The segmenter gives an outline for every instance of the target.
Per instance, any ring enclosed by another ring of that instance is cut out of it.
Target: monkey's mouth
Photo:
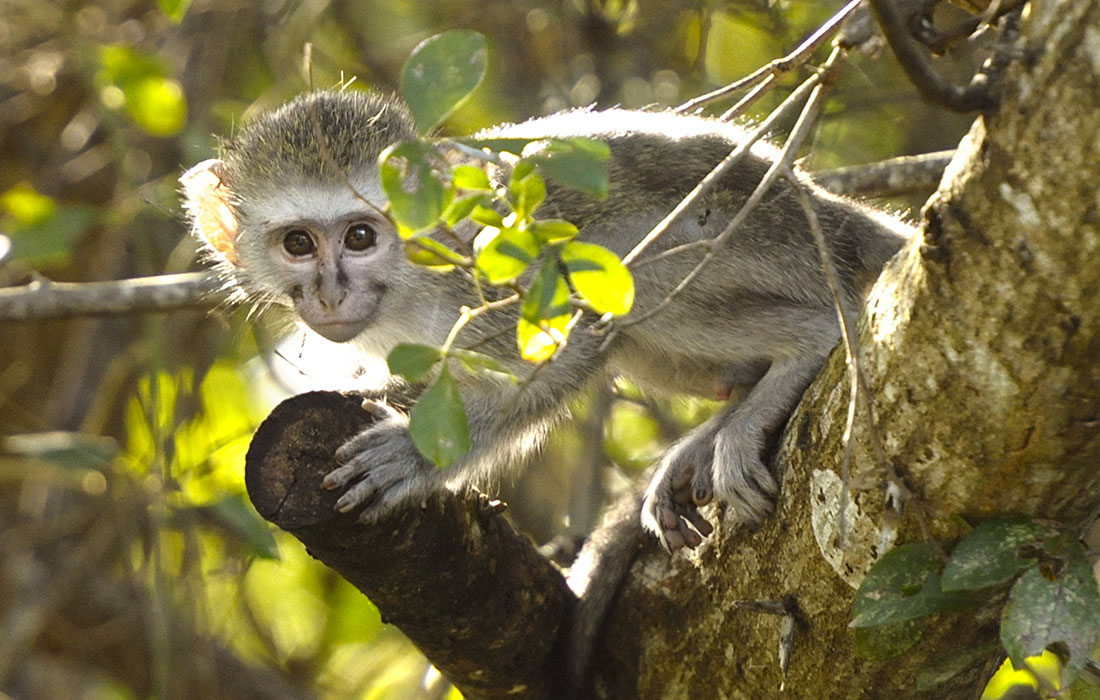
[[[366,327],[367,323],[362,320],[355,320],[351,321],[307,322],[307,325],[314,331],[323,337],[330,341],[340,343],[348,341],[356,337]]]

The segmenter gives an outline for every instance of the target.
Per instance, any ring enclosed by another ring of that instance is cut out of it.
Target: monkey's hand
[[[337,502],[335,507],[342,513],[362,508],[359,518],[361,522],[373,522],[395,510],[410,499],[423,496],[435,488],[434,476],[437,472],[415,448],[408,433],[408,418],[381,400],[365,399],[362,406],[375,418],[375,423],[338,448],[334,456],[341,465],[326,475],[322,483],[326,489],[347,489]]]
[[[679,441],[664,455],[644,497],[641,516],[644,527],[658,537],[663,547],[673,553],[684,547],[694,548],[714,530],[712,526],[698,510],[715,499],[731,507],[739,522],[758,524],[771,512],[778,487],[775,478],[760,458],[765,436],[739,411],[721,413]]]

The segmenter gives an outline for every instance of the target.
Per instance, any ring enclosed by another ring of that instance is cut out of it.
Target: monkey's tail
[[[632,492],[621,498],[610,507],[597,528],[591,533],[570,569],[567,582],[579,599],[569,632],[567,660],[567,676],[570,700],[583,700],[589,696],[589,676],[596,639],[618,592],[647,537],[641,525],[640,514],[643,492],[636,487]]]

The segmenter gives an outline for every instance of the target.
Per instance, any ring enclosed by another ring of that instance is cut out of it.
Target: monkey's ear
[[[239,232],[238,224],[230,205],[230,196],[224,163],[216,159],[210,159],[193,166],[178,179],[183,187],[184,205],[192,222],[192,233],[203,240],[220,256],[234,265],[238,264],[235,242]]]

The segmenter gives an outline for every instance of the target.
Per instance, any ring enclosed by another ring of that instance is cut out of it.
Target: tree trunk
[[[916,695],[915,673],[940,656],[958,658],[963,648],[996,641],[996,623],[979,626],[972,615],[940,615],[917,647],[895,662],[869,662],[856,657],[848,624],[855,585],[893,531],[884,469],[875,458],[869,423],[881,438],[888,459],[914,493],[900,524],[898,540],[921,540],[920,513],[930,534],[946,546],[963,533],[959,517],[977,520],[998,513],[1023,513],[1080,524],[1100,501],[1100,69],[1100,2],[1093,0],[1030,3],[1021,26],[1021,54],[1004,75],[999,106],[977,119],[925,211],[922,235],[893,261],[879,280],[859,329],[860,366],[870,388],[873,418],[861,411],[856,419],[845,547],[838,547],[839,478],[849,387],[844,352],[838,348],[787,427],[777,459],[785,477],[778,510],[758,532],[722,530],[690,557],[669,558],[653,547],[636,564],[605,627],[595,666],[599,696],[611,698],[759,698],[782,694],[786,698],[895,698]],[[778,600],[791,595],[802,617],[785,680],[776,654],[782,618],[738,608],[738,601]],[[973,698],[988,654],[931,696]]]

